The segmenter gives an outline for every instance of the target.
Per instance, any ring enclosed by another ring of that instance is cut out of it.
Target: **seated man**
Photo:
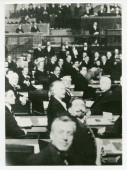
[[[77,127],[75,134],[75,135],[72,146],[69,153],[71,158],[71,155],[73,160],[74,158],[76,166],[77,165],[95,165],[96,163],[96,143],[94,135],[92,131],[89,126],[85,123],[84,118],[84,117],[86,114],[86,109],[85,102],[80,98],[75,98],[70,102],[70,106],[68,110],[71,116],[72,116],[72,120],[76,123]]]
[[[61,71],[59,66],[57,66],[54,68],[53,75],[52,73],[49,79],[49,85],[55,81],[58,80],[60,80],[60,75]]]
[[[103,128],[101,128],[98,130],[98,134],[102,136],[103,137],[115,138],[113,137],[121,138],[122,136],[122,118],[120,115],[119,117],[115,122],[113,126],[107,126]]]
[[[39,58],[40,57],[44,56],[43,55],[42,44],[38,44],[37,48],[35,48],[33,54],[33,58],[34,60]]]
[[[11,55],[8,55],[7,59],[8,65],[8,69],[10,69],[14,71],[16,70],[16,64],[13,60]]]
[[[34,75],[35,79],[35,84],[40,85],[40,84],[43,85],[43,89],[48,89],[48,85],[47,80],[48,82],[48,76],[47,72],[45,68],[45,63],[44,65],[45,60],[46,59],[42,58],[42,61],[38,62],[37,65],[37,69]]]
[[[22,25],[23,24],[19,23],[19,27],[16,29],[16,33],[24,33],[23,28],[22,30]]]
[[[87,68],[84,66],[83,65],[80,69],[80,73],[77,78],[77,80],[75,84],[75,91],[85,91],[88,87],[88,82],[86,78],[85,77],[87,73]]]
[[[110,78],[103,76],[102,78],[101,76],[100,83],[100,88],[102,92],[96,99],[92,106],[91,106],[89,114],[96,115],[102,115],[104,111],[106,111],[107,108],[105,107],[108,107],[108,103],[106,106],[106,102],[107,104],[110,100],[111,102],[111,99],[112,91],[110,90],[111,86],[111,82]]]
[[[24,110],[27,105],[26,104],[27,101],[25,96],[20,95],[18,92],[18,91],[20,88],[19,84],[18,86],[19,77],[17,73],[13,72],[11,75],[10,73],[8,77],[8,81],[5,85],[5,88],[9,90],[12,90],[14,92],[16,99],[16,103],[13,108],[15,112],[20,111],[21,112],[20,108],[21,109],[23,109],[22,112]],[[25,107],[22,107],[23,106]]]
[[[51,141],[48,145],[48,146],[41,150],[41,152],[32,156],[28,159],[26,164],[29,165],[69,165],[73,164],[70,160],[68,155],[68,151],[71,145],[72,145],[73,137],[74,139],[74,134],[76,130],[76,126],[74,122],[68,117],[66,116],[61,116],[63,117],[56,118],[53,122],[51,128],[50,137]]]
[[[61,79],[63,84],[64,84],[66,90],[65,97],[63,100],[66,104],[68,106],[70,102],[71,98],[71,93],[70,89],[71,85],[71,80],[72,82],[71,76],[63,76]]]
[[[6,137],[10,137],[13,138],[17,137],[21,135],[25,135],[26,134],[25,130],[20,128],[17,123],[14,116],[13,117],[12,109],[12,105],[16,104],[15,103],[15,99],[16,99],[14,92],[11,90],[6,90],[5,95],[5,123]]]
[[[67,110],[65,102],[61,101],[65,98],[65,94],[66,92],[65,87],[61,81],[54,81],[50,86],[49,88],[49,92],[51,97],[49,103],[47,111],[48,121],[48,128],[50,131],[51,125],[53,121],[56,117],[60,116],[60,114],[62,111],[66,111]]]
[[[19,84],[21,88],[21,91],[27,91],[27,92],[31,90],[35,90],[36,88],[31,84],[30,77],[28,74],[28,68],[26,67],[24,67],[22,73],[19,77]]]
[[[39,29],[36,22],[32,24],[34,25],[31,27],[31,32],[36,32],[37,33],[41,31]]]

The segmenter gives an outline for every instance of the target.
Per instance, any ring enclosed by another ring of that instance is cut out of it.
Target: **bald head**
[[[72,79],[71,80],[71,76],[64,76],[62,79],[62,81],[66,88],[70,88]]]
[[[14,72],[15,73],[13,73],[8,76],[9,82],[12,86],[17,86],[19,78],[18,74]]]
[[[102,91],[106,91],[110,89],[111,85],[111,79],[107,77],[103,76],[102,78],[101,76],[100,83],[100,88]]]

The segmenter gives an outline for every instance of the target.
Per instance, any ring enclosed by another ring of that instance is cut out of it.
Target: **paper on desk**
[[[47,117],[41,117],[43,118],[38,118],[38,125],[43,126],[47,126],[48,125],[48,121]]]
[[[21,127],[29,127],[33,126],[32,122],[30,118],[25,118],[17,117],[15,118],[17,122],[17,124]]]
[[[100,118],[87,118],[87,120],[86,120],[88,125],[108,125],[106,124],[111,125],[112,125],[112,122],[106,119]]]

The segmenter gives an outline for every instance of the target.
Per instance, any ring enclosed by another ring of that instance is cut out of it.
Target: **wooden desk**
[[[114,124],[114,122],[118,119],[119,115],[113,115],[113,116],[112,120],[109,120],[103,119],[103,116],[92,116],[88,117],[86,121],[88,125],[92,128],[98,128],[98,129],[102,127],[109,126],[115,125]]]
[[[97,148],[97,159],[96,161],[97,165],[101,165],[101,161],[100,157],[101,159],[101,153],[103,147],[105,153],[111,155],[109,154],[114,155],[122,155],[122,139],[102,139],[96,138]]]

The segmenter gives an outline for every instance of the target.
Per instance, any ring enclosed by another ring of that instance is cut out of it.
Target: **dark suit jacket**
[[[77,127],[74,138],[73,143],[71,147],[69,152],[69,156],[72,158],[76,165],[95,165],[96,157],[96,145],[95,138],[91,129],[84,123],[78,122],[80,121],[76,119],[78,118],[72,117],[73,121],[75,122]]]
[[[64,65],[63,66],[64,71],[64,75],[72,75],[72,64],[65,61]]]
[[[105,65],[101,62],[100,68],[104,69],[103,70],[103,74],[106,75],[110,75],[112,73],[110,71],[111,67],[110,69],[110,64],[107,60],[105,64]]]
[[[93,35],[94,35],[95,32],[99,32],[99,28],[97,27],[96,31],[93,26],[90,30],[90,34]]]
[[[14,117],[8,108],[5,106],[5,124],[6,128],[5,126],[6,133],[6,137],[12,137],[12,138],[16,137],[20,135],[24,135],[25,134],[23,130],[20,130],[22,129],[18,126],[16,121]]]
[[[49,79],[49,84],[48,82],[49,85],[55,81],[58,80],[60,80],[60,78],[58,78],[55,74],[51,74],[50,78]]]
[[[94,115],[102,115],[104,110],[105,111],[106,111],[108,106],[108,104],[107,103],[111,101],[112,91],[108,90],[107,91],[102,93],[103,94],[99,94],[101,95],[97,97],[95,101],[91,107],[90,111],[91,109],[91,114]]]
[[[65,156],[64,158],[61,153],[50,143],[49,143],[47,147],[46,147],[39,153],[31,156],[26,162],[27,165],[50,165],[48,166],[53,165],[66,165],[64,161],[67,160]],[[69,161],[68,162],[69,164]]]
[[[23,91],[27,91],[27,92],[31,90],[35,90],[36,88],[32,85],[30,81],[30,76],[29,78],[25,78],[23,75],[20,75],[19,78],[19,84],[21,88],[20,90]],[[30,85],[28,87],[24,82],[25,80],[30,82]]]
[[[33,56],[34,60],[40,57],[43,57],[43,50],[42,49],[40,50],[39,51],[37,47],[35,50],[34,48],[34,51]]]
[[[40,32],[39,28],[37,27],[36,29],[33,25],[33,27],[31,27],[31,32]]]
[[[88,82],[86,78],[81,74],[79,74],[75,85],[75,91],[83,91],[87,89],[88,87]]]
[[[45,57],[49,58],[47,59],[52,58],[50,57],[54,55],[54,50],[52,46],[51,49],[48,53],[47,47],[47,45],[44,49],[44,57]]]
[[[61,112],[64,113],[62,112],[66,111],[62,104],[58,101],[55,97],[51,96],[51,99],[50,99],[47,111],[48,121],[48,128],[50,131],[51,125],[54,119],[60,116],[61,116]]]

